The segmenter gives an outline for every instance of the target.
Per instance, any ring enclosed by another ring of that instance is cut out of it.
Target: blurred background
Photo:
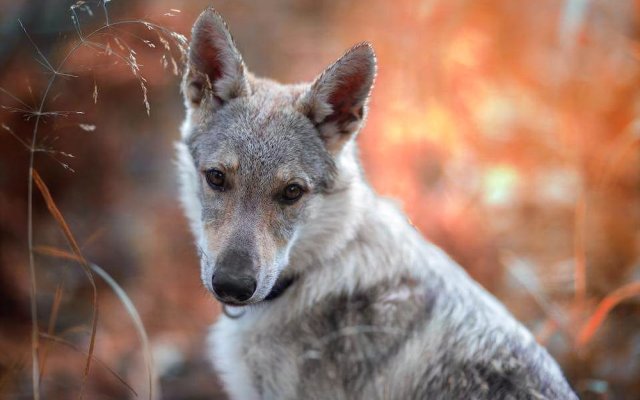
[[[525,323],[560,363],[572,385],[584,399],[640,399],[640,2],[628,0],[542,0],[536,1],[412,0],[402,1],[231,0],[212,3],[226,19],[249,68],[257,74],[286,82],[311,80],[356,41],[370,40],[378,54],[379,70],[367,125],[358,137],[367,178],[380,193],[397,198],[419,231],[442,247]],[[170,0],[56,1],[0,0],[0,309],[0,399],[33,399],[32,378],[28,203],[29,149],[36,128],[35,165],[85,258],[105,270],[129,295],[146,329],[159,391],[164,399],[225,399],[205,356],[204,335],[221,308],[201,287],[194,245],[178,203],[173,145],[184,113],[179,88],[180,44],[199,13],[212,2]],[[99,312],[91,370],[84,376],[91,335],[94,290],[81,265],[69,258],[70,250],[58,220],[53,218],[39,189],[34,186],[32,210],[37,323],[40,333],[40,392],[43,399],[71,399],[83,394],[86,399],[148,398],[149,386],[143,348],[131,314],[105,281],[95,274]]]

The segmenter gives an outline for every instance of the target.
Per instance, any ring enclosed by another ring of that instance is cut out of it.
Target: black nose
[[[246,251],[240,250],[230,249],[220,255],[216,265],[216,270],[212,280],[212,286],[215,293],[218,298],[223,301],[227,300],[241,302],[248,300],[256,290],[257,283],[255,277],[253,257]]]
[[[256,281],[253,277],[245,276],[237,276],[220,273],[214,275],[212,282],[213,289],[216,295],[222,300],[233,300],[241,302],[249,299],[255,291],[256,287]]]

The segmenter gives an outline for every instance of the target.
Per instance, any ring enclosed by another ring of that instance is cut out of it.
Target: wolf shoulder
[[[380,198],[377,208],[372,208],[366,223],[371,225],[362,230],[369,237],[363,240],[369,254],[373,248],[389,251],[375,256],[383,264],[378,268],[394,272],[367,289],[352,292],[356,299],[368,298],[370,305],[361,307],[356,313],[366,316],[369,308],[373,315],[366,321],[357,321],[364,324],[370,322],[385,329],[394,339],[377,336],[375,346],[394,349],[393,355],[377,358],[386,362],[384,383],[407,382],[407,377],[413,377],[413,384],[407,386],[402,398],[457,399],[577,399],[556,362],[521,323],[514,318],[502,304],[476,282],[443,251],[423,238],[394,203]],[[388,393],[403,393],[402,387],[396,387]],[[343,315],[340,319],[353,321],[354,316]],[[385,387],[373,387],[372,395]],[[367,245],[369,239],[375,244]]]

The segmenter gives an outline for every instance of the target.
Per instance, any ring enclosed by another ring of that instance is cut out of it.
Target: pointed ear
[[[193,27],[186,72],[183,81],[182,89],[188,106],[198,107],[206,100],[211,101],[214,107],[218,107],[227,101],[237,97],[248,95],[250,90],[245,66],[241,56],[234,44],[225,22],[213,8],[208,8],[200,14]]]
[[[356,134],[362,126],[366,113],[368,100],[373,84],[376,72],[376,61],[374,51],[369,43],[362,43],[353,47],[320,75],[298,102],[298,110],[307,116],[317,127],[327,149],[334,154],[338,152],[348,140]]]

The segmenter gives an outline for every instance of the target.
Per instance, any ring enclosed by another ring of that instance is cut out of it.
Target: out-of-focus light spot
[[[475,116],[478,122],[478,126],[486,136],[497,139],[505,139],[511,132],[510,127],[515,121],[517,116],[513,104],[509,98],[493,93],[484,98],[475,110]]]
[[[565,6],[560,25],[560,30],[559,34],[562,42],[565,46],[574,42],[577,33],[580,27],[583,23],[588,10],[589,0],[567,0]]]
[[[513,168],[506,165],[501,165],[499,166],[491,167],[486,170],[483,179],[483,199],[486,204],[491,205],[507,205],[514,200],[517,184],[519,180],[519,173]]]
[[[579,187],[579,177],[574,170],[564,169],[556,169],[547,171],[539,176],[537,184],[537,191],[540,201],[547,203],[551,202],[569,205],[574,205],[577,198]]]
[[[403,104],[401,109],[392,117],[385,119],[384,138],[390,145],[421,143],[428,141],[435,143],[445,148],[451,149],[457,144],[456,135],[456,126],[450,111],[447,108],[436,102],[430,102],[425,110],[422,108],[418,109],[415,105],[409,103]]]
[[[596,393],[605,394],[608,392],[608,382],[607,382],[603,380],[599,380],[593,379],[595,380],[590,380],[586,382],[586,386],[587,386],[589,390]]]
[[[448,145],[452,145],[454,140],[455,132],[455,125],[449,110],[437,102],[431,102],[428,106],[426,114],[426,125],[427,135],[432,139],[436,140],[444,138]]]
[[[406,142],[408,139],[404,125],[402,122],[394,119],[386,119],[384,122],[384,127],[383,132],[382,139],[389,144],[400,144]]]
[[[474,68],[481,64],[485,58],[486,48],[488,40],[485,33],[477,29],[467,28],[460,32],[452,42],[446,54],[446,64],[463,66],[469,68]]]

